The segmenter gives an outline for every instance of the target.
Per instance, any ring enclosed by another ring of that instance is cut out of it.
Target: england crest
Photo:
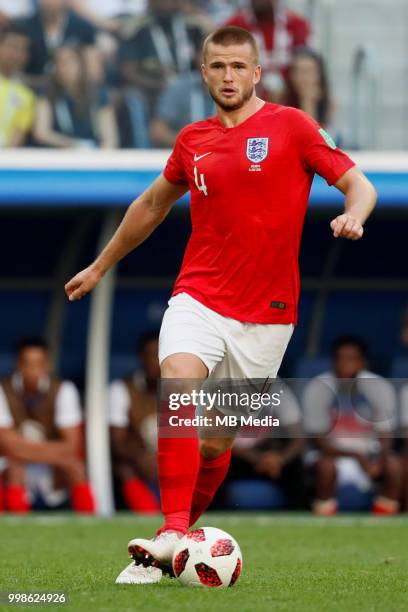
[[[268,154],[269,144],[269,138],[249,138],[247,142],[247,157],[251,162],[255,163],[259,163],[265,160]]]

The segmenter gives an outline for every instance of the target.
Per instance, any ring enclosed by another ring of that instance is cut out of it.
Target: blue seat
[[[395,358],[392,362],[391,366],[390,375],[391,378],[408,379],[408,357],[399,356]]]
[[[228,485],[226,493],[227,503],[229,507],[241,510],[281,510],[286,507],[287,502],[286,497],[280,487],[271,482],[263,480],[245,479],[240,479],[232,482]]]
[[[337,498],[339,511],[344,512],[366,512],[370,510],[372,506],[374,496],[373,491],[363,491],[354,484],[352,483],[345,483],[337,487]]]
[[[110,356],[109,376],[110,380],[120,379],[126,377],[130,375],[135,371],[140,369],[140,363],[135,355],[129,354],[115,354]]]
[[[3,353],[5,354],[0,354],[0,376],[6,376],[12,372],[14,367],[15,361],[15,356],[11,353]]]

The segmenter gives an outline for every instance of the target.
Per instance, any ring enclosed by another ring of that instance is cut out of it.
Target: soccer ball
[[[173,555],[173,570],[180,583],[185,586],[229,587],[234,585],[238,579],[242,570],[242,554],[238,542],[227,533],[214,527],[202,527],[194,530],[186,534],[178,543]]]

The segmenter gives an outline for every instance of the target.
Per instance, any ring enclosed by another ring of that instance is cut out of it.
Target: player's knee
[[[189,379],[203,379],[208,375],[208,371],[205,365],[197,356],[190,354],[185,354],[179,353],[168,357],[161,363],[161,377],[167,379],[178,379],[182,380]]]
[[[200,441],[200,452],[203,457],[210,460],[215,459],[225,452],[230,446],[229,441],[221,439],[209,438]]]

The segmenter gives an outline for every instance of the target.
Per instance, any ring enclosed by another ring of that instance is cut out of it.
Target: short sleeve
[[[73,30],[76,34],[80,40],[81,44],[84,46],[91,46],[95,45],[96,39],[96,30],[93,25],[86,20],[78,17],[74,16],[72,24],[73,26]]]
[[[305,113],[296,109],[290,109],[291,117],[290,123],[293,135],[295,139],[301,155],[303,163],[306,169],[323,177],[329,185],[335,184],[341,177],[346,172],[355,165],[355,162],[340,149],[336,145],[334,141],[326,131],[313,119]]]
[[[284,389],[284,392],[281,396],[281,402],[277,411],[276,415],[279,417],[280,425],[284,427],[288,427],[300,424],[301,420],[301,416],[300,407],[297,399],[295,395],[291,389],[285,384]]]
[[[183,132],[181,132],[178,137],[175,144],[173,151],[167,163],[163,173],[164,177],[171,183],[178,185],[188,185],[188,179],[183,162],[181,152],[181,139]]]
[[[128,390],[124,382],[120,380],[116,380],[110,385],[108,393],[109,417],[109,426],[126,428],[129,424],[129,417],[130,399]]]
[[[15,127],[25,132],[31,128],[34,118],[34,97],[30,92],[26,92],[22,94],[23,100],[21,107],[18,110],[15,117]]]
[[[14,426],[13,420],[10,412],[7,399],[2,387],[0,385],[0,428],[10,428]]]
[[[311,34],[309,22],[305,19],[301,17],[297,16],[294,19],[292,30],[293,41],[294,47],[303,46],[308,46],[310,43],[310,34]]]
[[[397,398],[396,393],[392,385],[384,378],[377,376],[371,376],[363,372],[358,381],[358,389],[368,401],[372,408],[373,428],[379,433],[390,433],[396,428],[397,403]]]
[[[302,399],[303,413],[303,423],[305,432],[311,436],[315,436],[327,434],[331,430],[332,424],[332,419],[330,407],[333,400],[333,391],[331,387],[331,382],[329,378],[318,377],[309,382],[304,391]]]
[[[79,392],[73,383],[65,380],[61,385],[56,398],[56,406],[55,423],[56,427],[61,428],[76,427],[81,425],[83,421],[82,413],[81,409]]]
[[[402,427],[407,428],[408,426],[408,385],[404,385],[401,390],[400,401],[400,420]],[[1,415],[0,420],[1,422]]]
[[[181,90],[177,81],[169,84],[159,98],[156,114],[156,118],[172,125],[176,122],[181,113],[180,109],[183,105],[185,97],[180,95]]]
[[[97,88],[96,95],[96,103],[98,108],[100,109],[109,106],[111,101],[110,99],[109,92],[107,88],[103,86],[101,86]]]

